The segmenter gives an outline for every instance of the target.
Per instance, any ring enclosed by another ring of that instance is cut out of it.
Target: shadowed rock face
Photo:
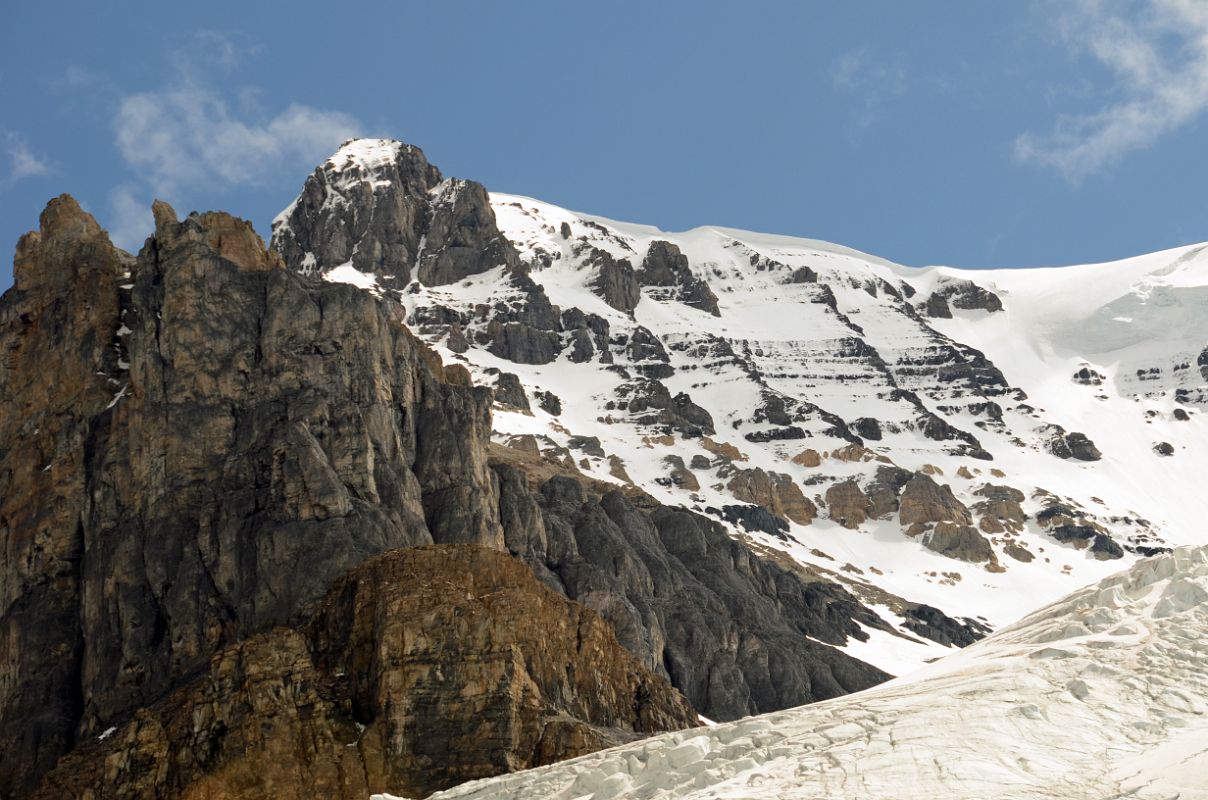
[[[80,614],[81,574],[84,544],[81,528],[88,484],[86,466],[94,416],[104,413],[115,391],[106,376],[120,376],[115,340],[120,321],[119,285],[126,261],[97,224],[66,194],[52,201],[42,213],[39,230],[22,236],[16,251],[13,288],[0,300],[0,526],[0,641],[5,642],[0,668],[0,794],[5,798],[27,787],[75,742],[75,727],[85,701],[79,690],[79,673],[84,647]]]
[[[247,224],[223,214],[195,215],[180,223],[167,205],[156,205],[157,229],[135,262],[111,246],[96,223],[66,196],[48,206],[39,231],[22,238],[15,266],[16,287],[0,300],[0,347],[6,355],[0,375],[0,538],[5,556],[0,566],[0,632],[16,645],[0,663],[0,796],[19,795],[65,751],[203,667],[218,648],[272,626],[295,621],[304,607],[320,598],[336,575],[383,550],[433,541],[503,544],[485,452],[489,429],[489,392],[446,370],[401,324],[396,311],[353,287],[314,284],[282,268]]]
[[[688,259],[675,244],[664,241],[651,242],[640,269],[635,273],[641,285],[672,288],[675,297],[690,306],[701,309],[715,316],[720,316],[717,299],[706,281],[696,276],[691,272]]]
[[[640,666],[598,615],[541,587],[528,568],[503,553],[471,546],[431,546],[392,551],[370,560],[337,582],[308,624],[299,630],[275,629],[221,650],[211,658],[203,674],[66,758],[33,796],[43,798],[91,796],[95,800],[174,796],[201,798],[325,797],[354,799],[382,790],[415,798],[468,780],[542,765],[629,741],[642,735],[700,724],[694,711],[668,683]]]
[[[668,677],[704,716],[724,720],[833,697],[870,686],[888,678],[883,672],[813,640],[839,644],[849,636],[864,639],[863,626],[884,628],[884,623],[845,590],[827,581],[807,582],[791,571],[756,557],[718,523],[688,511],[673,509],[557,474],[534,486],[515,452],[493,465],[499,477],[501,516],[509,551],[530,565],[546,584],[597,611],[616,629],[619,640],[649,668]]]

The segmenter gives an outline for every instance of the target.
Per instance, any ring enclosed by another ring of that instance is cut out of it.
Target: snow
[[[325,272],[323,278],[330,282],[347,283],[368,290],[375,290],[379,289],[376,277],[372,274],[362,272],[354,268],[351,262],[347,262]]]
[[[342,171],[355,167],[366,173],[374,173],[393,164],[397,160],[400,150],[407,146],[395,140],[385,139],[362,138],[347,141],[325,162],[324,166],[333,170]]]
[[[1202,800],[1208,797],[1208,640],[1208,548],[1183,548],[1170,555],[1140,561],[1128,570],[1080,590],[984,640],[905,677],[864,692],[808,706],[709,727],[667,734],[547,767],[468,783],[432,796],[440,800],[660,798],[858,798],[862,800],[928,798],[972,799],[1134,797],[1143,800]]]

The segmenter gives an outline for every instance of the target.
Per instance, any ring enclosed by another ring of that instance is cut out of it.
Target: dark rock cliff
[[[508,448],[497,448],[493,468],[499,476],[501,518],[509,551],[526,562],[546,584],[599,612],[616,629],[619,640],[649,668],[668,677],[702,714],[720,721],[826,699],[874,685],[889,677],[877,669],[813,640],[842,645],[848,637],[865,638],[860,625],[885,629],[885,623],[842,588],[828,581],[803,579],[799,574],[756,556],[715,521],[689,511],[662,506],[640,494],[629,496],[609,484],[595,484],[543,469],[537,459]]]
[[[489,389],[472,387],[463,371],[448,369],[401,324],[397,310],[350,286],[314,283],[282,267],[247,224],[223,214],[196,215],[178,223],[169,207],[156,205],[157,230],[135,261],[113,248],[103,230],[67,196],[48,205],[39,231],[22,238],[15,265],[16,286],[0,300],[0,338],[5,356],[0,374],[0,631],[8,646],[0,663],[0,797],[18,795],[70,748],[204,667],[217,649],[268,627],[294,622],[337,576],[376,553],[408,545],[470,541],[501,549],[503,541],[485,449],[489,433]]]
[[[668,683],[640,666],[598,615],[540,585],[524,565],[502,553],[473,546],[430,546],[392,551],[370,560],[336,582],[309,622],[297,630],[276,628],[218,651],[194,678],[66,757],[33,795],[37,798],[88,797],[98,800],[171,797],[222,799],[316,797],[360,800],[381,790],[418,798],[468,780],[551,763],[656,733],[700,724],[693,709]]]

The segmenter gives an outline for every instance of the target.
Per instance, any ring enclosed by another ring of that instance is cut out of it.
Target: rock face
[[[361,272],[375,274],[384,285],[400,288],[415,278],[428,285],[448,284],[497,266],[516,268],[519,262],[512,245],[499,233],[485,189],[478,183],[456,179],[445,180],[419,149],[396,141],[363,139],[348,142],[309,177],[297,202],[273,222],[273,248],[292,266],[320,274],[347,263]]]
[[[338,580],[308,624],[298,630],[276,629],[221,650],[211,658],[206,673],[67,757],[45,780],[34,797],[134,798],[164,796],[248,798],[319,796],[351,799],[382,791],[418,797],[468,780],[540,765],[629,741],[641,735],[698,725],[696,715],[677,691],[639,665],[598,615],[541,587],[529,569],[503,553],[471,546],[430,546],[387,552]]]
[[[856,529],[876,510],[873,504],[860,488],[854,478],[834,484],[828,488],[825,497],[829,518],[848,529]]]
[[[78,530],[88,484],[85,461],[92,432],[91,418],[104,413],[116,390],[106,376],[120,377],[119,354],[114,346],[121,321],[120,283],[126,261],[93,219],[66,194],[52,201],[42,213],[39,230],[22,236],[16,251],[13,288],[0,301],[0,353],[0,474],[0,640],[6,642],[0,668],[0,797],[10,797],[28,788],[74,743],[81,706],[79,683],[83,646],[80,613],[82,536]]]
[[[899,511],[899,521],[902,526],[933,523],[946,521],[966,525],[973,522],[968,509],[954,496],[949,486],[937,484],[930,476],[917,471],[904,486],[901,493]]]
[[[598,273],[590,285],[593,290],[602,297],[609,306],[626,313],[632,315],[641,298],[641,287],[632,264],[627,259],[616,259],[606,251],[592,247],[587,264],[598,267]]]
[[[712,418],[707,410],[695,404],[687,393],[681,392],[673,396],[660,380],[643,378],[624,385],[618,391],[618,400],[606,407],[623,409],[630,413],[637,424],[652,426],[665,433],[673,430],[692,438],[710,435],[715,432]]]
[[[694,710],[665,680],[652,674],[618,643],[613,631],[596,613],[541,586],[527,567],[506,555],[479,547],[408,548],[374,559],[336,583],[309,627],[319,664],[327,674],[344,676],[355,720],[365,728],[358,746],[382,773],[374,791],[395,787],[418,796],[468,780],[552,763],[663,730],[672,730],[699,724]]]
[[[202,668],[220,647],[297,617],[339,574],[379,551],[435,541],[504,546],[486,455],[490,393],[455,375],[399,323],[398,312],[351,286],[310,283],[281,267],[246,224],[222,214],[195,215],[179,223],[167,205],[156,206],[157,230],[135,262],[114,249],[94,221],[67,197],[49,205],[39,231],[22,238],[15,267],[16,288],[0,300],[4,362],[0,378],[0,537],[3,541],[1,628],[5,641],[21,643],[0,665],[0,796],[19,795],[71,745],[161,696],[182,677]]]
[[[691,271],[688,260],[674,244],[664,241],[654,241],[650,245],[641,266],[636,275],[641,285],[672,288],[676,299],[716,316],[720,316],[717,298],[706,281],[694,275]]]
[[[514,450],[499,448],[494,468],[499,477],[501,517],[509,551],[530,565],[546,584],[599,612],[615,628],[620,642],[652,670],[668,677],[700,713],[714,719],[729,719],[834,696],[882,681],[885,674],[808,638],[838,644],[840,638],[865,636],[859,626],[884,627],[884,623],[843,589],[829,582],[804,580],[792,571],[756,557],[713,519],[629,497],[609,485],[597,487],[568,476],[555,475],[540,482],[531,480],[542,468]]]
[[[945,284],[938,289],[932,297],[942,297],[953,307],[964,310],[983,310],[989,313],[994,313],[1003,309],[1001,299],[993,292],[975,284],[971,281],[953,281]],[[930,316],[944,316],[940,314]]]
[[[736,499],[764,507],[772,514],[803,525],[809,525],[817,517],[817,508],[786,473],[767,472],[760,468],[738,470],[726,485]]]
[[[863,488],[871,506],[869,515],[875,518],[886,518],[899,509],[899,496],[903,488],[913,477],[914,473],[902,468],[890,465],[882,465],[877,468],[873,479]]]
[[[933,529],[924,534],[922,541],[924,546],[945,556],[974,563],[992,562],[997,559],[989,542],[970,525],[961,525],[950,522],[938,522]]]

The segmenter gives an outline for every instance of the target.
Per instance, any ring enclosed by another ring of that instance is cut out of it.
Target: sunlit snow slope
[[[1023,798],[1208,798],[1208,670],[1208,548],[1186,548],[1145,561],[1069,596],[918,673],[857,694],[822,703],[712,727],[669,734],[553,766],[471,783],[433,796],[442,800],[661,798],[816,798],[873,800]]]
[[[868,641],[848,640],[847,652],[899,675],[950,649],[911,632],[905,609],[922,603],[993,628],[1170,545],[1205,544],[1200,479],[1208,470],[1203,408],[1208,401],[1208,252],[1200,245],[1102,265],[989,271],[907,267],[824,242],[711,227],[673,233],[573,212],[531,198],[495,193],[475,207],[464,182],[446,178],[427,193],[440,224],[412,248],[413,269],[384,276],[391,252],[412,252],[371,227],[376,208],[408,207],[394,163],[412,151],[398,142],[352,141],[325,163],[302,197],[275,222],[274,239],[310,270],[399,300],[409,325],[449,362],[462,362],[478,382],[496,387],[495,441],[527,450],[597,480],[633,484],[663,503],[684,506],[722,520],[754,547],[845,585],[903,635],[870,630]],[[289,221],[301,203],[340,234],[366,229],[327,263],[295,242]],[[457,248],[475,236],[478,246],[505,236],[515,251],[465,265]]]

